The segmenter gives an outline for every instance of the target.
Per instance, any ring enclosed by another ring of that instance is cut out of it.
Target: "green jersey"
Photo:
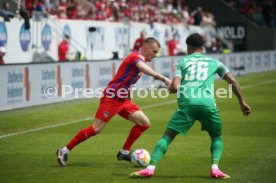
[[[225,74],[229,72],[228,68],[223,64],[219,61],[213,58],[211,58],[203,54],[199,53],[194,53],[180,59],[177,65],[175,70],[174,77],[181,77],[181,85],[179,90],[177,94],[179,108],[182,108],[188,105],[200,105],[213,107],[215,106],[214,89],[214,80],[217,73],[222,79]]]

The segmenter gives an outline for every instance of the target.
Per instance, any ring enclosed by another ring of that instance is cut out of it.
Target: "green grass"
[[[77,147],[70,153],[68,165],[65,169],[57,165],[55,154],[55,150],[59,147],[64,145],[81,129],[88,126],[92,121],[86,121],[8,137],[0,139],[0,183],[15,182],[88,182],[102,183],[113,182],[157,182],[163,182],[167,183],[176,182],[223,182],[209,178],[210,156],[209,150],[210,140],[206,132],[200,131],[200,126],[197,122],[187,136],[178,136],[170,146],[168,153],[162,159],[156,170],[156,176],[150,179],[144,180],[129,179],[128,174],[138,169],[125,162],[118,162],[115,157],[117,152],[121,147],[132,125],[127,121],[118,117],[114,117],[101,134],[86,141]],[[216,99],[223,123],[224,150],[220,165],[223,170],[231,175],[231,179],[224,182],[237,182],[241,183],[250,182],[276,182],[276,119],[275,115],[276,94],[276,71],[239,77],[238,80],[242,87],[246,87],[242,91],[246,99],[252,108],[252,113],[248,118],[243,117],[235,97],[231,99]],[[28,108],[4,112],[0,112],[0,135],[7,134],[44,126],[63,123],[93,116],[98,106],[98,101],[92,100],[81,100],[76,101]],[[176,104],[168,104],[143,110],[151,120],[152,126],[135,144],[133,148],[145,148],[151,152],[164,131],[168,121],[176,108]],[[172,95],[166,99],[136,99],[134,100],[140,107],[172,100],[176,97]],[[217,81],[217,87],[227,87],[223,81]],[[270,80],[272,83],[262,83]]]

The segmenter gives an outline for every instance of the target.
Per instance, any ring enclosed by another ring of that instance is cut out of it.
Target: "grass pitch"
[[[176,182],[221,182],[226,180],[214,180],[209,177],[210,159],[210,154],[209,150],[210,140],[206,132],[200,131],[200,126],[197,122],[186,136],[177,136],[170,146],[169,150],[158,165],[154,177],[146,180],[129,179],[128,174],[139,169],[126,162],[120,162],[116,160],[116,154],[123,144],[133,124],[119,117],[113,118],[99,136],[94,137],[77,146],[69,155],[68,166],[64,168],[59,166],[56,160],[55,152],[57,148],[66,144],[79,130],[88,126],[98,106],[98,100],[80,100],[71,102],[35,107],[4,112],[0,112],[0,183],[19,182],[92,182],[99,183],[116,182],[120,183],[125,182],[163,182],[167,183]],[[276,119],[275,115],[276,107],[276,71],[239,77],[238,80],[242,87],[242,93],[252,108],[252,114],[246,118],[242,115],[236,98],[228,99],[216,99],[223,123],[223,130],[224,150],[220,165],[222,170],[230,174],[232,178],[225,181],[242,183],[249,182],[276,182]],[[150,118],[152,126],[135,144],[133,148],[144,148],[151,152],[164,131],[167,123],[177,107],[176,103],[163,102],[175,100],[175,95],[171,95],[168,99],[133,99],[139,106],[144,107],[144,111]],[[25,133],[24,131],[42,127],[46,127],[46,129]],[[217,87],[227,87],[226,83],[222,81],[217,81]],[[155,107],[151,104],[163,104]],[[18,133],[11,136],[4,135]],[[67,122],[75,122],[70,124]]]

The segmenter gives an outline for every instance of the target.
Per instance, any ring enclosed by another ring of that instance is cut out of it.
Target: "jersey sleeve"
[[[230,72],[228,68],[221,62],[217,60],[218,67],[217,72],[217,74],[221,77],[219,78],[223,78],[224,77],[226,73]]]
[[[141,55],[135,55],[132,59],[132,61],[135,65],[136,63],[142,61],[140,62],[145,62],[145,58]]]
[[[134,64],[136,64],[138,62],[145,62],[143,60],[139,59],[135,60],[134,59]]]
[[[181,63],[179,60],[178,63],[175,67],[175,71],[174,72],[173,77],[178,77],[182,78],[181,67]]]

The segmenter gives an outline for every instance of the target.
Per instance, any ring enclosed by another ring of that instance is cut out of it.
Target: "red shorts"
[[[112,99],[106,98],[102,98],[100,104],[100,105],[95,115],[95,118],[97,118],[105,122],[108,122],[114,115],[118,114],[122,117],[126,119],[128,119],[129,115],[134,112],[137,111],[141,110],[140,109],[137,105],[130,100],[128,99],[120,101]]]

